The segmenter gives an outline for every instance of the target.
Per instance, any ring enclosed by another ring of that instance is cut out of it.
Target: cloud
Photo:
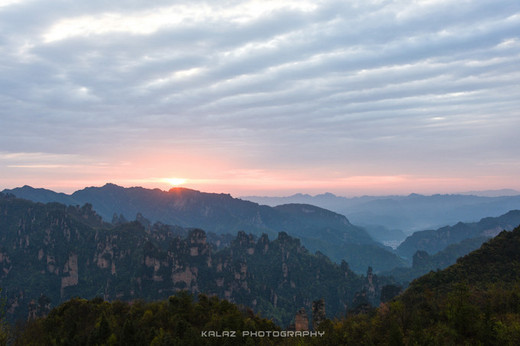
[[[499,157],[509,175],[520,173],[514,163],[519,140],[512,129],[518,128],[520,41],[520,4],[516,1],[404,1],[234,1],[212,2],[130,1],[122,2],[93,1],[81,3],[30,1],[0,1],[0,125],[5,133],[0,140],[0,148],[6,152],[49,152],[80,155],[110,161],[163,147],[175,151],[180,147],[206,157],[219,156],[252,170],[270,167],[295,171],[314,164],[352,175],[375,176],[375,170],[388,175],[406,175],[410,171],[434,171],[441,175],[478,167],[492,155]],[[35,167],[44,163],[26,163]]]

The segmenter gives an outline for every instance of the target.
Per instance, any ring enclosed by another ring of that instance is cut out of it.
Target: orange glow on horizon
[[[163,181],[169,184],[173,187],[176,187],[184,184],[188,181],[186,179],[182,178],[164,178]]]
[[[12,176],[2,178],[0,189],[20,187],[27,184],[37,188],[46,188],[59,192],[70,193],[91,186],[102,186],[107,183],[113,183],[125,187],[139,186],[152,189],[168,190],[174,187],[185,187],[203,192],[216,193],[228,193],[234,196],[262,195],[279,196],[301,193],[316,194],[328,192],[345,196],[408,194],[413,192],[422,194],[445,193],[454,193],[467,191],[509,188],[520,190],[517,177],[506,177],[498,175],[475,175],[431,173],[427,175],[409,174],[381,170],[377,175],[368,170],[336,167],[332,169],[316,166],[296,168],[269,167],[251,163],[232,160],[223,155],[171,150],[167,152],[159,149],[153,152],[135,151],[127,155],[120,155],[115,159],[105,158],[98,160],[86,158],[73,160],[67,157],[60,161],[52,157],[41,161],[22,160],[5,168]]]

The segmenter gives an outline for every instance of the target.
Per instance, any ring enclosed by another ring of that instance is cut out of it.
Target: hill
[[[384,275],[392,277],[403,286],[407,286],[413,280],[432,271],[443,269],[451,265],[456,263],[457,259],[464,256],[477,249],[485,242],[491,238],[488,237],[479,237],[462,240],[460,243],[450,245],[433,255],[429,254],[425,251],[418,250],[414,255],[412,259],[412,267],[402,267],[394,268],[393,270],[381,273]]]
[[[483,244],[480,248],[461,258],[453,265],[441,271],[436,272],[432,272],[416,280],[411,284],[407,294],[412,294],[412,292],[423,292],[428,289],[433,289],[439,292],[445,292],[453,290],[457,285],[462,284],[468,285],[474,288],[487,289],[491,288],[496,285],[506,288],[514,287],[520,283],[520,226],[510,232],[504,230],[496,237]]]
[[[494,238],[483,244],[480,248],[461,258],[453,265],[443,270],[429,273],[412,282],[406,291],[401,295],[368,314],[351,316],[340,321],[327,324],[326,339],[319,342],[333,344],[357,344],[361,345],[384,344],[404,345],[408,344],[431,345],[517,345],[520,341],[520,226],[510,232],[504,231]]]
[[[234,233],[243,230],[258,236],[264,233],[274,236],[283,231],[302,240],[302,244],[313,251],[319,250],[338,263],[344,260],[350,264],[352,269],[359,273],[366,272],[368,266],[372,266],[375,271],[388,270],[405,263],[399,257],[373,240],[365,230],[350,223],[345,216],[315,206],[302,204],[291,204],[274,208],[234,198],[227,194],[206,193],[177,187],[168,191],[146,189],[139,187],[125,188],[112,184],[107,184],[102,187],[91,187],[75,192],[71,195],[58,194],[48,190],[32,188],[28,186],[4,191],[22,198],[26,198],[38,202],[52,201],[73,205],[91,204],[93,209],[107,221],[115,217],[133,221],[138,213],[150,220],[183,227],[199,228],[219,234]]]

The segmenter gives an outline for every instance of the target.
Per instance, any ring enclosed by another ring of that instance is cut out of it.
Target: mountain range
[[[347,198],[328,193],[313,196],[305,194],[297,194],[287,197],[263,197],[253,196],[241,197],[244,199],[271,206],[289,203],[305,203],[315,205],[344,215],[354,224],[364,227],[375,240],[390,243],[400,242],[413,232],[428,229],[435,229],[460,222],[473,222],[484,217],[497,217],[511,210],[520,209],[520,193],[513,190],[499,192],[507,195],[496,196],[490,191],[483,192],[484,196],[461,194],[437,194],[429,196],[417,194],[411,194],[407,196],[367,196]]]
[[[107,302],[100,297],[89,300],[74,298],[55,308],[45,318],[33,319],[17,331],[15,345],[38,344],[55,344],[57,339],[63,343],[74,344],[88,340],[88,344],[138,344],[225,344],[337,345],[517,345],[520,340],[520,302],[518,290],[520,283],[520,226],[512,231],[504,231],[485,243],[478,249],[459,259],[457,263],[441,271],[431,272],[412,282],[404,292],[385,300],[377,309],[363,303],[340,318],[314,318],[320,316],[313,301],[313,327],[321,333],[319,338],[280,337],[260,339],[256,337],[225,339],[205,336],[205,331],[212,330],[223,335],[224,331],[261,330],[281,330],[268,321],[261,319],[244,308],[201,294],[196,303],[184,291],[172,296],[166,301],[147,303],[136,301],[130,304],[119,301]],[[250,236],[241,233],[237,238],[235,251],[246,257],[259,250],[265,249],[266,243],[254,241]],[[281,234],[279,239],[269,245],[282,250],[282,258],[299,257],[297,241]],[[47,300],[40,298],[32,305],[38,313],[38,307],[47,308]],[[246,278],[249,269],[234,272],[235,281],[241,282],[244,271]],[[295,317],[305,321],[302,325],[309,324],[302,308]],[[380,293],[391,291],[398,292],[398,288],[388,284]],[[295,279],[290,273],[287,277],[282,265],[281,277]],[[189,241],[192,247],[199,249],[200,242]],[[367,274],[366,282],[375,281]],[[194,237],[200,240],[200,231]],[[352,275],[346,270],[345,278]],[[1,329],[1,336],[8,337]]]
[[[216,245],[208,242],[206,233],[199,229],[180,230],[178,226],[169,226],[159,223],[147,227],[136,221],[114,225],[106,223],[92,209],[91,205],[67,206],[57,203],[37,203],[0,193],[0,285],[6,298],[7,313],[12,319],[44,315],[51,307],[73,297],[93,298],[100,297],[110,300],[163,299],[181,290],[214,295],[252,308],[282,325],[289,324],[300,306],[310,311],[312,301],[325,298],[329,306],[327,310],[331,317],[343,315],[347,309],[363,299],[377,305],[383,285],[394,281],[376,276],[370,267],[365,276],[354,273],[346,262],[334,263],[321,253],[311,254],[298,240],[281,231],[272,241],[266,233],[259,237],[239,231],[229,245],[219,250]]]
[[[302,240],[303,245],[312,252],[319,251],[338,263],[342,260],[346,261],[355,272],[364,273],[370,265],[375,271],[388,270],[405,263],[402,259],[374,240],[370,236],[363,228],[351,224],[345,216],[316,206],[305,204],[289,204],[271,207],[231,197],[229,194],[206,193],[184,188],[174,188],[168,191],[138,187],[126,188],[111,184],[107,184],[101,187],[90,187],[77,191],[70,195],[59,193],[44,189],[37,189],[27,186],[2,192],[37,202],[58,202],[67,205],[78,205],[91,204],[94,210],[106,221],[123,219],[134,220],[138,214],[153,222],[158,222],[185,227],[199,228],[219,234],[229,233],[234,234],[240,230],[260,236],[264,233],[272,237],[283,231]]]

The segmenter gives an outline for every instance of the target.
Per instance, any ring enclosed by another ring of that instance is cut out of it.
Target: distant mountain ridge
[[[424,251],[432,255],[444,249],[450,245],[455,244],[467,239],[482,237],[492,238],[504,230],[509,231],[520,225],[520,210],[512,210],[498,217],[486,217],[477,222],[467,223],[460,222],[452,226],[448,226],[433,230],[427,230],[414,233],[398,246],[396,251],[401,257],[410,258],[418,251]]]
[[[147,189],[140,187],[125,188],[112,184],[107,184],[101,187],[90,187],[77,191],[70,195],[56,193],[49,190],[37,189],[28,186],[4,191],[19,197],[38,202],[58,202],[70,205],[92,204],[94,210],[106,220],[122,216],[128,220],[133,220],[138,213],[150,220],[178,226],[199,228],[219,234],[226,233],[235,233],[242,230],[258,235],[264,233],[273,236],[283,231],[302,240],[303,245],[312,251],[320,251],[338,263],[342,260],[347,261],[353,270],[361,273],[366,271],[368,266],[372,266],[376,271],[389,270],[404,263],[400,258],[373,240],[365,230],[350,223],[345,216],[313,205],[293,204],[275,207],[271,207],[234,198],[227,194],[206,193],[183,188],[174,188],[167,192],[157,189]]]
[[[264,197],[250,196],[242,198],[259,203],[272,206],[289,203],[305,203],[315,205],[345,215],[352,223],[365,228],[375,239],[384,242],[393,237],[395,241],[402,241],[405,237],[404,233],[409,234],[427,229],[434,229],[459,222],[473,222],[484,217],[497,217],[511,210],[520,209],[520,193],[514,195],[516,190],[505,190],[497,192],[501,195],[493,197],[469,195],[465,193],[426,196],[418,194],[411,194],[407,196],[367,196],[347,198],[328,193],[313,196],[305,194],[298,194],[287,197]],[[480,191],[484,195],[492,195],[494,191]],[[508,196],[501,196],[502,192]]]
[[[511,196],[515,196],[520,195],[520,191],[519,191],[512,189],[500,189],[498,190],[484,190],[470,191],[458,193],[458,194],[467,195],[471,195],[485,197],[496,197]]]

